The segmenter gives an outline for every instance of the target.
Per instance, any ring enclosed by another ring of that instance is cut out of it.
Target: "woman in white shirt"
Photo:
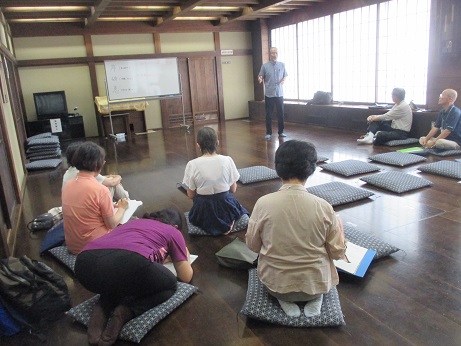
[[[234,194],[237,188],[237,181],[240,176],[234,163],[231,157],[217,154],[216,149],[218,142],[216,131],[209,127],[202,127],[197,134],[197,144],[203,155],[188,162],[185,171],[183,182],[188,187],[187,192],[188,197],[193,199],[193,205],[189,213],[189,221],[194,225],[213,235],[227,234],[231,231],[234,224],[243,214],[248,214],[248,211],[235,199]]]

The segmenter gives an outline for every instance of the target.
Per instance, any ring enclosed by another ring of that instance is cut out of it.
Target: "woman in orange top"
[[[118,225],[125,211],[128,207],[128,201],[125,199],[120,199],[114,207],[119,208],[115,211],[111,196],[108,188],[98,182],[95,177],[100,173],[105,162],[105,150],[93,142],[86,142],[81,144],[73,156],[72,161],[79,172],[76,177],[68,182],[64,187],[62,191],[62,206],[66,244],[70,252],[77,255],[87,243],[109,232]]]

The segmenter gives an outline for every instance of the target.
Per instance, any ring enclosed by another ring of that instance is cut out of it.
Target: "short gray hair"
[[[405,99],[405,95],[406,93],[404,89],[402,88],[394,88],[392,92],[392,94],[399,98],[401,101]]]

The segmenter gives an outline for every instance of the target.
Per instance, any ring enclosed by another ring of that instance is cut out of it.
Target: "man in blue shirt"
[[[259,84],[264,81],[265,91],[266,130],[266,139],[270,139],[272,134],[272,123],[271,114],[275,104],[278,120],[278,135],[281,137],[286,137],[283,131],[284,129],[284,117],[283,90],[282,86],[287,76],[284,63],[277,61],[278,53],[277,48],[273,47],[270,50],[270,61],[262,65],[258,78]]]
[[[446,89],[440,94],[438,104],[443,107],[437,118],[435,124],[426,136],[420,138],[420,144],[428,148],[432,148],[450,150],[455,150],[460,149],[461,141],[461,110],[453,105],[457,97],[457,92],[452,89]],[[441,131],[439,135],[435,137],[439,130]]]

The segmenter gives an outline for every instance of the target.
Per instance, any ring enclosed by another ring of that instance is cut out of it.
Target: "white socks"
[[[319,315],[320,313],[323,300],[323,295],[320,295],[319,297],[307,302],[304,307],[304,315],[307,317],[311,317]],[[278,299],[278,301],[283,311],[290,317],[301,317],[301,311],[299,307],[296,303],[288,302]]]
[[[313,300],[307,302],[304,308],[304,315],[307,317],[311,317],[319,315],[320,313],[323,300],[323,294],[317,298]]]
[[[281,306],[283,310],[288,316],[293,317],[300,317],[301,313],[301,311],[298,305],[294,303],[290,302],[288,302],[278,299],[278,301]]]

